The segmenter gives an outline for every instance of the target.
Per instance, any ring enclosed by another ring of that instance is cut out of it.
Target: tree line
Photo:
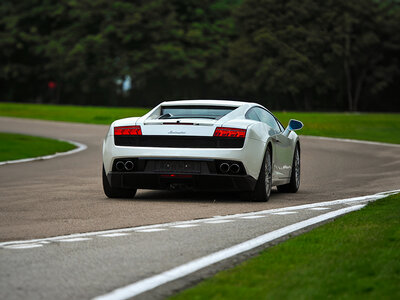
[[[94,105],[151,106],[163,100],[202,98],[243,100],[260,102],[272,109],[372,111],[400,111],[400,1],[396,0],[132,0],[29,0],[15,1],[3,0],[0,5],[0,101],[10,101]]]

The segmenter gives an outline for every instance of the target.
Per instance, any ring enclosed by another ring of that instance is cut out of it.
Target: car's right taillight
[[[142,135],[141,127],[139,126],[122,126],[118,127],[114,127],[114,135],[119,136],[132,136]]]
[[[246,134],[246,129],[229,128],[225,127],[218,127],[215,129],[214,136],[215,137],[221,137],[240,138],[245,138]]]

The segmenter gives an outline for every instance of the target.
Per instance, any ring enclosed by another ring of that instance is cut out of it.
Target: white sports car
[[[198,190],[219,190],[240,191],[244,198],[254,201],[268,201],[272,186],[276,186],[280,192],[296,192],[300,184],[300,145],[299,136],[293,131],[304,127],[300,121],[291,120],[286,129],[272,113],[262,106],[256,103],[214,100],[185,100],[164,102],[157,106],[144,116],[121,119],[112,123],[103,144],[103,186],[106,196],[112,198],[134,197],[137,189],[174,189],[183,187]]]

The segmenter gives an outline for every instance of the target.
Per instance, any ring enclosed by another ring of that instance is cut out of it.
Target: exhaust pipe
[[[240,166],[237,164],[235,163],[231,165],[230,170],[231,172],[235,174],[239,173],[240,169]]]
[[[128,172],[129,171],[133,170],[134,166],[134,163],[131,161],[126,161],[125,164],[125,168]]]
[[[229,171],[230,167],[228,163],[221,163],[219,167],[220,171],[223,173],[227,173]]]
[[[119,171],[123,171],[125,167],[124,163],[122,161],[118,161],[116,164],[116,169]]]

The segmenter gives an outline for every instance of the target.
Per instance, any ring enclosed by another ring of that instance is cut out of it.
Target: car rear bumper
[[[257,179],[260,171],[260,167],[265,153],[265,143],[259,140],[248,138],[246,138],[243,148],[173,148],[151,147],[139,147],[115,146],[113,136],[109,136],[104,140],[103,151],[103,163],[106,174],[112,171],[114,162],[116,159],[129,157],[132,158],[138,158],[145,157],[149,158],[180,159],[195,159],[204,160],[208,159],[217,160],[230,160],[244,163],[243,164],[247,175],[249,175],[256,179]]]
[[[107,177],[111,187],[131,189],[170,189],[189,188],[194,190],[215,191],[222,191],[226,190],[235,191],[249,191],[254,190],[256,180],[252,177],[248,175],[235,175],[213,174],[165,174],[140,172],[130,173],[113,171],[113,172],[108,173]]]

